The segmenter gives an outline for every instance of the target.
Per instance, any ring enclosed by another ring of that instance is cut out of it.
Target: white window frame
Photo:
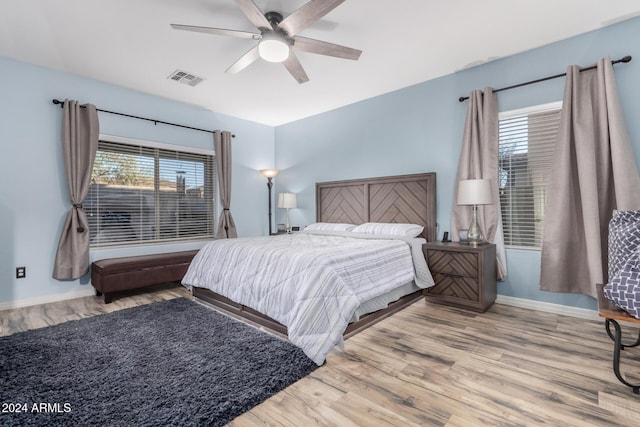
[[[106,134],[99,134],[99,141],[137,146],[152,149],[175,151],[184,153],[201,155],[213,157],[213,201],[213,215],[212,232],[215,236],[216,217],[218,208],[217,193],[217,176],[215,154],[214,149],[205,149],[160,142],[119,136]],[[167,244],[182,243],[200,240],[207,240],[213,238],[212,236],[199,236],[195,237],[189,237],[170,239],[141,240],[104,243],[95,245],[91,243],[91,250],[97,250],[121,247],[141,246],[161,244]]]
[[[529,195],[534,201],[534,211],[530,222],[524,221],[516,225],[521,224],[535,231],[532,234],[532,245],[520,245],[512,243],[512,239],[509,235],[509,230],[513,230],[517,221],[508,222],[510,218],[506,218],[505,211],[510,206],[503,206],[502,197],[504,196],[503,179],[511,179],[501,175],[502,170],[499,165],[499,181],[498,186],[500,191],[503,229],[505,236],[505,247],[511,249],[518,249],[540,251],[542,247],[542,228],[544,224],[543,212],[546,201],[546,187],[549,183],[542,183],[532,184],[532,190],[533,194]],[[499,125],[504,120],[541,113],[556,111],[559,113],[562,109],[562,101],[558,101],[534,106],[501,112],[498,116]],[[538,157],[536,166],[539,171],[548,169],[549,173],[544,174],[547,178],[551,170],[550,164],[552,157],[552,154],[542,160]],[[522,172],[526,172],[530,177],[531,173],[527,164],[527,168],[517,169]],[[503,149],[502,138],[499,138],[499,153]],[[546,148],[554,148],[549,144],[545,144]],[[536,238],[539,236],[539,244]],[[530,161],[528,157],[526,162]],[[542,212],[534,212],[539,210]]]
[[[149,148],[153,148],[176,151],[180,151],[188,153],[215,156],[215,151],[211,149],[203,149],[199,148],[159,142],[125,137],[106,134],[99,134],[99,140],[109,142],[141,146]]]

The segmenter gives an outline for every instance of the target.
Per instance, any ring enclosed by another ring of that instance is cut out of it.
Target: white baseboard
[[[600,321],[603,320],[598,314],[596,310],[585,309],[557,304],[512,297],[506,296],[498,295],[495,303],[529,309],[569,316],[590,320]]]
[[[25,307],[61,301],[95,295],[94,287],[88,287],[90,288],[65,293],[33,298],[14,301],[0,302],[0,311]]]

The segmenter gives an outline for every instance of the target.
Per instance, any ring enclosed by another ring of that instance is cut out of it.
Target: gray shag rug
[[[128,426],[223,425],[314,370],[318,367],[299,349],[290,343],[225,316],[186,298],[178,298],[123,310],[0,338],[0,421],[0,425]]]

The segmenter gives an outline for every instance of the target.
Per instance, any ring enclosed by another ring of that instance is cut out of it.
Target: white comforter
[[[236,302],[252,308],[278,321],[287,327],[290,341],[301,348],[318,366],[323,363],[326,356],[336,344],[342,343],[342,335],[354,312],[361,303],[413,280],[422,288],[433,286],[433,280],[425,262],[418,239],[378,236],[340,232],[302,232],[289,235],[266,237],[217,240],[209,243],[197,254],[183,280],[184,285],[207,288]]]

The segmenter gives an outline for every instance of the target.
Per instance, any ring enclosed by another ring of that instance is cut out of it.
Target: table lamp
[[[291,232],[291,226],[289,212],[290,209],[297,208],[297,198],[295,193],[279,193],[278,204],[278,208],[286,208],[286,218],[285,225],[286,231],[289,235]]]
[[[468,180],[463,180],[459,182],[458,191],[458,205],[472,205],[472,219],[468,231],[468,240],[471,245],[475,246],[484,242],[484,238],[480,229],[477,219],[477,209],[478,205],[485,205],[492,204],[491,189],[491,182],[487,179],[472,179]]]

